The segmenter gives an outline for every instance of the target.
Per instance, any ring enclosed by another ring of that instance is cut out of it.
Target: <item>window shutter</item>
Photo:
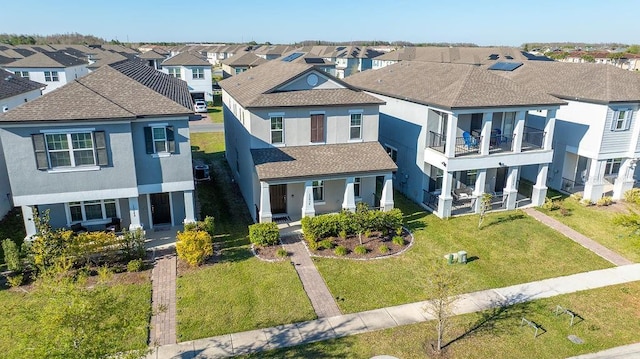
[[[616,130],[617,120],[619,115],[619,111],[613,111],[612,121],[611,124],[610,129],[611,131],[615,131]]]
[[[629,110],[628,109],[626,113],[625,124],[625,130],[629,130],[630,129],[633,116],[633,111]]]
[[[45,139],[44,134],[32,134],[32,139],[36,161],[37,169],[40,170],[46,170],[49,168],[48,163],[48,158],[46,150]]]
[[[94,136],[94,140],[96,153],[97,165],[102,166],[108,166],[108,158],[106,146],[106,137],[104,131],[97,131],[93,134]]]
[[[146,153],[149,154],[153,154],[154,152],[154,146],[153,141],[152,128],[150,127],[144,127],[144,133],[146,149]]]
[[[168,146],[167,151],[170,153],[175,153],[176,151],[175,141],[174,130],[173,126],[167,126],[166,129],[167,144]]]
[[[317,120],[315,115],[312,115],[311,118],[311,134],[310,142],[316,142],[317,134]]]

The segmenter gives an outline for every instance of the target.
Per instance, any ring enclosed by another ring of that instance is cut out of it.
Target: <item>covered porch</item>
[[[595,159],[582,156],[575,153],[565,152],[562,173],[562,180],[560,190],[567,193],[582,193],[583,197],[595,203],[604,196],[610,196],[617,200],[623,198],[625,192],[633,188],[635,184],[634,176],[637,165],[638,158],[627,158]]]

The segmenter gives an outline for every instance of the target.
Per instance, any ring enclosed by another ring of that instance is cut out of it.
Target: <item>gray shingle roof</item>
[[[247,52],[241,55],[239,54],[226,59],[220,62],[230,66],[257,66],[266,63],[268,60],[260,57],[251,52]]]
[[[355,91],[351,89],[346,88],[342,89],[321,89],[278,92],[262,94],[256,97],[248,107],[251,108],[277,107],[290,107],[313,106],[317,105],[334,106],[357,104],[376,104],[381,105],[385,102],[380,100],[361,91]]]
[[[39,52],[5,65],[8,68],[63,68],[87,64],[89,62],[72,56],[59,51],[57,52]]]
[[[122,61],[127,59],[126,57],[118,53],[109,52],[105,52],[98,60],[91,64],[86,67],[89,69],[96,69],[102,66]]]
[[[335,144],[316,146],[300,146],[257,149],[250,150],[252,155],[257,174],[260,180],[319,178],[324,176],[343,175],[349,174],[353,175],[396,171],[398,168],[378,142],[365,142],[363,143]]]
[[[20,77],[10,72],[0,69],[0,99],[4,99],[34,90],[44,88],[46,85]]]
[[[565,103],[543,92],[515,82],[498,75],[493,71],[474,65],[405,61],[376,70],[370,70],[358,73],[346,78],[345,82],[368,91],[401,99],[447,109],[548,105],[561,105]]]
[[[162,66],[211,66],[211,64],[205,60],[193,54],[186,52],[182,52],[162,62]]]
[[[155,59],[162,60],[166,58],[166,56],[161,54],[156,51],[152,49],[137,56],[141,59]]]
[[[525,56],[520,49],[508,47],[405,47],[374,58],[377,60],[409,61],[448,63],[477,64],[485,64],[497,61],[525,61],[530,58]],[[497,57],[491,57],[491,55],[497,55]]]

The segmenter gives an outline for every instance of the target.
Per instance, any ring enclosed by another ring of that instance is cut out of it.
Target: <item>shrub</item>
[[[347,238],[347,234],[346,230],[341,230],[339,233],[339,235],[340,237],[345,239]]]
[[[331,239],[326,239],[319,242],[318,243],[318,248],[325,249],[332,249],[334,245],[334,244]]]
[[[404,245],[404,238],[401,236],[394,236],[392,240],[392,243],[400,246]]]
[[[302,229],[306,240],[316,240],[329,237],[339,236],[345,238],[349,235],[357,233],[363,233],[366,231],[390,231],[402,226],[403,220],[402,212],[398,209],[394,209],[386,212],[368,209],[365,205],[359,205],[355,213],[345,210],[342,211],[338,214],[333,214],[321,215],[313,217],[304,217],[302,220]]]
[[[2,243],[2,247],[4,254],[4,260],[6,264],[9,271],[16,272],[21,272],[23,268],[20,256],[20,251],[17,246],[15,242],[10,239],[5,239]]]
[[[612,197],[608,196],[605,196],[603,197],[596,202],[597,206],[608,206],[614,203]]]
[[[310,249],[314,251],[318,249],[319,245],[317,241],[313,239],[309,240],[308,238],[307,240],[308,244]]]
[[[384,244],[382,244],[378,249],[380,253],[385,254],[389,252],[389,250],[390,250],[388,246]]]
[[[363,255],[367,253],[367,248],[362,245],[357,245],[354,249],[354,253],[355,253],[359,255]]]
[[[144,231],[140,228],[139,228],[134,231],[123,230],[123,234],[122,236],[123,240],[122,245],[127,259],[143,259],[145,256],[145,249],[144,245],[145,239]]]
[[[335,255],[339,256],[343,256],[347,255],[348,251],[347,248],[341,245],[339,246],[337,246],[334,251]]]
[[[283,248],[279,248],[276,253],[277,256],[280,257],[284,258],[288,256],[290,254]]]
[[[176,249],[178,256],[192,266],[200,265],[209,257],[213,255],[213,246],[211,237],[206,231],[186,231],[177,233]]]
[[[630,190],[629,190],[624,193],[624,197],[625,201],[631,203],[640,204],[640,188],[634,188]]]
[[[574,193],[569,196],[579,202],[580,201],[584,198],[583,197],[581,193]]]
[[[249,226],[249,238],[251,242],[255,245],[263,246],[276,245],[279,241],[279,231],[276,222],[268,222],[266,223],[257,223]]]
[[[143,270],[144,266],[142,259],[133,259],[135,260],[130,260],[127,264],[127,271],[130,272],[138,272],[142,270]]]
[[[369,238],[372,234],[372,231],[368,229],[364,231],[363,235],[365,238]]]
[[[22,273],[18,274],[16,274],[9,276],[7,276],[7,283],[9,286],[10,287],[17,287],[21,285],[23,283],[24,277]]]
[[[585,198],[580,201],[580,205],[581,204],[585,206],[590,206],[594,204],[590,201],[591,200]]]
[[[552,211],[556,210],[560,208],[560,204],[556,201],[549,199],[551,198],[547,198],[546,197],[545,202],[541,207],[546,210]]]
[[[396,236],[401,236],[403,231],[403,228],[401,227],[397,227],[395,230]]]
[[[99,280],[101,283],[105,283],[111,280],[113,276],[113,272],[108,266],[104,265],[104,266],[99,267],[97,271]]]
[[[195,231],[199,230],[206,231],[212,238],[215,234],[214,217],[206,216],[204,221],[200,221],[187,223],[184,224],[184,231]]]

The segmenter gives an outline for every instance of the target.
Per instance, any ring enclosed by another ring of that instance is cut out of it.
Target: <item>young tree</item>
[[[479,218],[478,229],[480,229],[484,219],[486,212],[491,209],[491,202],[493,197],[492,195],[488,193],[484,193],[480,198],[480,211]]]
[[[434,349],[438,354],[443,350],[443,339],[449,325],[449,320],[453,313],[455,299],[454,295],[458,294],[462,284],[461,280],[456,274],[452,267],[447,265],[442,261],[438,261],[433,263],[428,271],[428,275],[426,289],[427,295],[430,299],[424,309],[429,314],[435,317],[437,340]]]

